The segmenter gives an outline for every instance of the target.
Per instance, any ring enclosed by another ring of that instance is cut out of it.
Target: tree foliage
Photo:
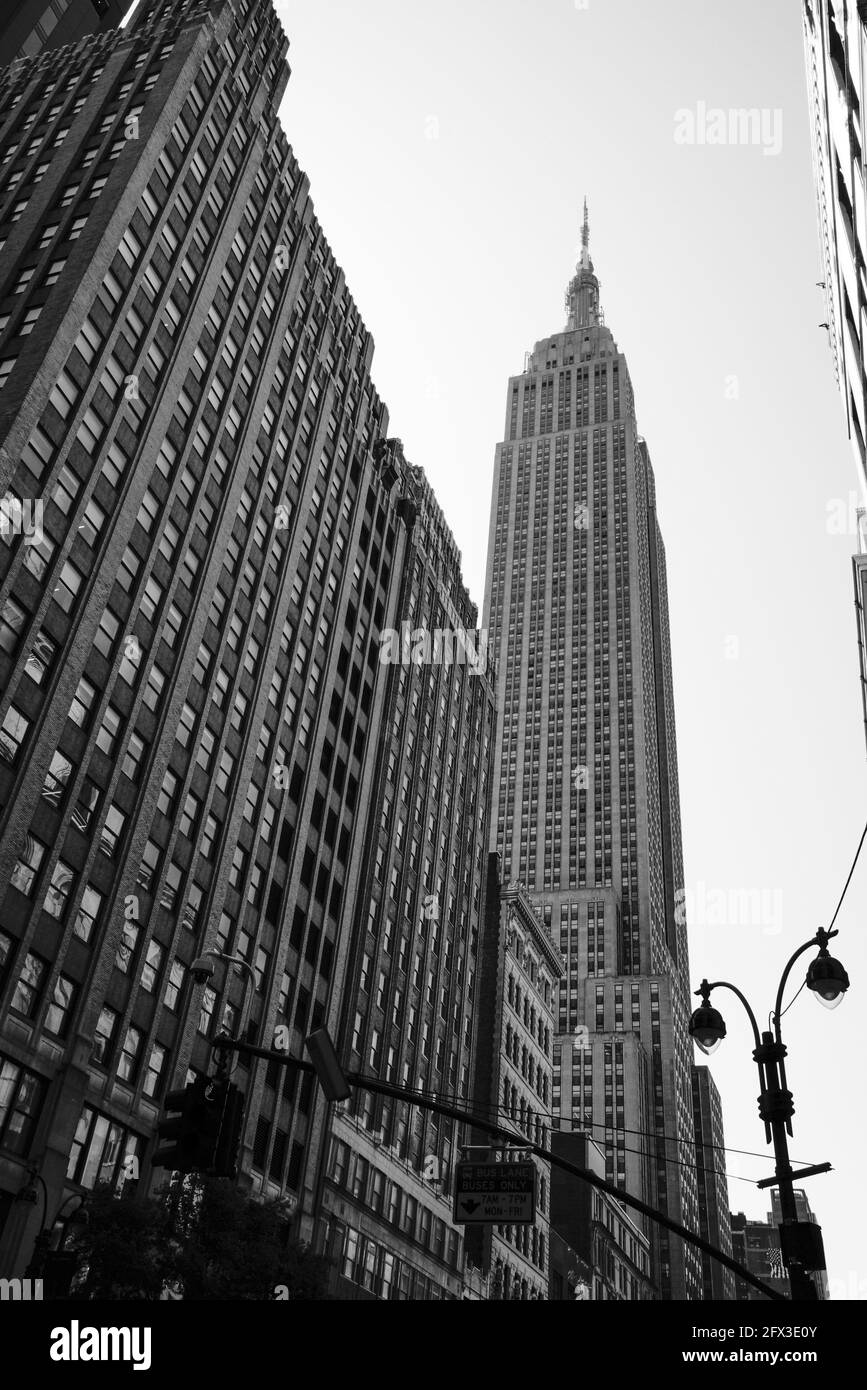
[[[86,1202],[88,1221],[66,1243],[79,1257],[79,1272],[70,1295],[77,1299],[156,1300],[170,1298],[205,1300],[271,1300],[275,1298],[319,1300],[328,1298],[330,1264],[293,1236],[288,1206],[280,1201],[257,1201],[226,1180],[192,1178],[169,1187],[155,1197],[119,1196],[109,1188],[97,1189]]]

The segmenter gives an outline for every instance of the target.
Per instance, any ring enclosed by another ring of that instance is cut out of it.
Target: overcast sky
[[[462,551],[467,584],[481,609],[494,450],[503,433],[507,382],[537,340],[564,327],[563,294],[575,261],[581,200],[590,197],[593,251],[608,324],[628,358],[641,430],[651,449],[668,554],[687,890],[692,894],[691,975],[734,979],[766,1020],[787,955],[831,917],[865,822],[865,751],[846,513],[856,482],[823,321],[798,0],[506,0],[278,0],[294,70],[282,111],[287,134],[311,181],[316,210],[375,342],[374,377],[409,457],[427,470]],[[867,1297],[862,1176],[866,861],[841,912],[838,951],[853,980],[852,996],[831,1014],[804,992],[784,1021],[796,1107],[793,1155],[807,1162],[832,1161],[834,1174],[809,1180],[809,1197],[823,1225],[833,1290],[841,1298]],[[756,1110],[757,1083],[747,1022],[734,999],[721,996],[730,1036],[711,1064],[723,1098],[727,1144],[762,1156],[729,1155],[731,1205],[761,1217],[771,1205],[753,1182],[773,1171]],[[762,112],[751,143],[721,144],[718,109]],[[738,921],[738,895],[763,892],[758,922]]]

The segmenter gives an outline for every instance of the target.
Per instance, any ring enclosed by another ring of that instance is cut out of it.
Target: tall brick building
[[[34,57],[41,52],[74,43],[86,36],[118,27],[130,7],[132,0],[4,0],[3,12],[0,18],[0,68],[18,59]]]
[[[380,629],[450,604],[475,623],[457,576],[459,560],[429,487],[385,438],[388,416],[369,378],[373,346],[311,207],[307,184],[275,115],[288,77],[285,37],[268,0],[151,0],[133,24],[15,64],[0,73],[0,494],[37,524],[3,530],[0,574],[0,1268],[9,1273],[27,1263],[43,1212],[12,1201],[32,1164],[46,1183],[49,1222],[64,1197],[104,1181],[152,1186],[151,1141],[165,1089],[205,1070],[214,1032],[249,1013],[249,1035],[268,1046],[280,1026],[297,1056],[308,1031],[329,1020],[352,1058],[405,1071],[412,1085],[465,1085],[476,926],[486,844],[484,765],[492,723],[489,684],[480,676],[395,672],[380,661]],[[248,1100],[240,1166],[249,1186],[296,1201],[300,1234],[311,1237],[328,1155],[326,1111],[308,1081],[275,1067],[238,1065]],[[431,1153],[447,1173],[454,1139],[447,1127],[420,1136],[416,1114],[393,1114],[397,1160],[418,1176]],[[358,1038],[342,990],[363,988],[354,935],[364,921],[376,943],[376,975]],[[359,904],[385,809],[386,797],[413,850],[388,831],[388,879]],[[416,952],[421,926],[401,915],[410,890],[441,895],[441,936]],[[449,1235],[439,1281],[400,1286],[399,1296],[447,1296],[461,1254]],[[189,964],[206,950],[241,958],[242,974],[221,962],[207,987],[190,978]],[[408,740],[394,769],[381,758],[389,721]],[[423,1241],[403,1209],[392,1238],[422,1252]],[[440,839],[417,841],[416,798]],[[389,954],[396,954],[381,1005],[375,987]],[[409,1037],[409,1010],[428,1049]],[[408,777],[413,809],[397,809]]]
[[[473,1104],[472,1059],[481,990],[479,956],[489,829],[489,790],[494,724],[493,692],[475,607],[462,583],[459,552],[422,471],[413,469],[408,482],[413,497],[401,506],[409,530],[392,641],[382,632],[380,650],[387,677],[382,734],[375,758],[368,820],[351,929],[344,935],[330,1014],[330,1029],[353,1069],[465,1105]],[[452,1178],[462,1136],[452,1122],[396,1101],[359,1091],[336,1115],[323,1189],[321,1244],[339,1264],[340,1277],[368,1298],[455,1298],[463,1295],[464,1233],[452,1224]]]

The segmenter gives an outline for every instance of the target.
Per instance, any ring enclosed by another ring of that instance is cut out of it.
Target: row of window
[[[362,1155],[354,1151],[345,1143],[333,1137],[328,1173],[331,1180],[358,1202],[399,1230],[402,1234],[454,1268],[458,1267],[460,1244],[459,1235],[415,1197],[405,1191]]]

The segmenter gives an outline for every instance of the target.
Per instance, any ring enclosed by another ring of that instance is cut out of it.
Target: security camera
[[[206,984],[213,977],[215,970],[215,964],[212,958],[207,956],[202,956],[193,961],[190,970],[194,981],[198,984]]]

